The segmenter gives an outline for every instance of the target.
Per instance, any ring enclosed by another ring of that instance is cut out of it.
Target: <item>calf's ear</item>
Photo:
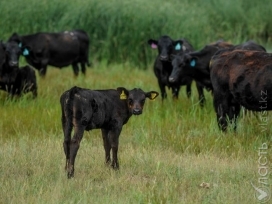
[[[126,88],[122,87],[118,87],[117,90],[120,94],[120,99],[122,100],[126,100],[128,98],[129,92]]]
[[[160,94],[158,92],[154,91],[149,91],[151,92],[147,92],[146,91],[145,96],[151,100],[153,100]]]

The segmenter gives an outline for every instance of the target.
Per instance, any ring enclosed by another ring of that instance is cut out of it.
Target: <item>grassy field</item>
[[[153,38],[157,39],[162,35],[170,35],[173,39],[186,38],[191,43],[196,50],[200,49],[205,45],[218,40],[223,39],[234,44],[242,43],[248,40],[253,40],[265,46],[272,47],[272,19],[270,15],[272,11],[272,0],[205,0],[205,4],[202,0],[170,0],[166,1],[162,0],[153,0],[146,3],[146,0],[107,0],[102,1],[94,0],[26,0],[4,0],[0,2],[1,13],[0,11],[0,40],[6,41],[14,32],[24,35],[39,32],[57,32],[74,29],[82,29],[86,31],[90,37],[91,46],[90,51],[91,61],[96,61],[107,60],[108,64],[115,63],[131,62],[136,68],[147,69],[149,64],[153,60],[155,52],[151,52],[147,42],[148,39]]]
[[[91,39],[90,58],[94,65],[92,69],[88,69],[86,77],[80,76],[74,79],[71,67],[60,70],[50,67],[45,79],[38,78],[38,98],[33,100],[29,94],[15,101],[7,100],[4,92],[0,91],[0,109],[2,117],[0,121],[0,189],[0,203],[45,203],[86,203],[99,204],[103,203],[122,204],[135,203],[188,204],[203,203],[226,204],[239,203],[243,204],[259,203],[255,198],[256,192],[252,185],[260,186],[260,181],[269,182],[266,186],[272,190],[271,166],[272,158],[272,130],[271,113],[241,115],[236,132],[221,133],[218,128],[212,104],[212,95],[206,91],[207,104],[202,110],[199,105],[195,85],[191,99],[186,99],[185,88],[181,89],[179,100],[174,102],[170,97],[162,104],[160,97],[154,101],[146,101],[144,112],[141,116],[133,116],[124,127],[120,137],[119,155],[120,171],[114,171],[104,166],[104,152],[100,130],[86,131],[76,159],[75,170],[75,178],[68,180],[64,170],[65,158],[62,147],[63,135],[61,126],[59,97],[66,90],[76,85],[81,87],[93,89],[105,89],[123,86],[129,89],[139,87],[146,91],[154,90],[159,91],[158,84],[151,68],[156,51],[151,51],[146,40],[166,34],[175,39],[183,37],[188,39],[197,50],[206,44],[222,38],[236,44],[252,39],[271,49],[272,42],[272,22],[271,18],[272,4],[271,0],[228,0],[196,0],[172,1],[154,0],[147,3],[143,0],[128,1],[118,0],[105,1],[89,0],[68,1],[54,0],[11,0],[0,2],[0,40],[6,41],[14,31],[22,35],[38,32],[56,32],[78,28],[86,30]],[[267,146],[265,154],[260,154],[260,148]]]
[[[237,132],[221,133],[218,129],[212,103],[212,98],[209,92],[205,92],[207,100],[206,106],[201,110],[197,101],[196,88],[193,86],[193,94],[190,99],[186,99],[185,88],[181,89],[179,100],[175,102],[169,97],[163,104],[159,98],[154,101],[147,101],[142,115],[132,117],[121,133],[119,150],[120,170],[115,172],[104,165],[104,152],[100,130],[85,132],[76,160],[75,169],[75,178],[68,180],[64,170],[65,158],[62,147],[63,135],[61,126],[59,96],[66,90],[75,85],[87,88],[96,89],[116,88],[122,86],[131,89],[135,87],[139,87],[146,91],[154,90],[159,91],[156,79],[151,69],[145,71],[133,68],[127,64],[107,66],[102,64],[92,69],[88,69],[86,77],[80,76],[74,79],[71,67],[61,70],[50,67],[45,80],[38,77],[39,93],[38,98],[34,100],[28,95],[16,101],[5,100],[6,94],[1,91],[0,104],[0,109],[2,117],[0,121],[0,159],[1,163],[0,172],[0,184],[1,190],[0,203],[91,203],[95,204],[108,203],[120,204],[135,203],[184,203],[188,204],[203,203],[246,203],[258,203],[254,196],[256,192],[250,182],[258,187],[260,162],[259,148],[264,144],[269,145],[266,150],[267,166],[270,173],[268,177],[269,186],[271,190],[271,166],[272,158],[271,143],[272,131],[271,114],[267,114],[268,122],[264,126],[268,129],[263,129],[260,115],[249,114],[240,118]],[[202,182],[208,183],[209,188],[201,187]]]

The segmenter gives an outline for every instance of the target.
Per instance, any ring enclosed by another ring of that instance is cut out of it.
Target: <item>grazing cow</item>
[[[218,42],[207,45],[199,51],[187,53],[186,54],[176,55],[173,57],[172,62],[173,69],[170,76],[169,75],[169,80],[173,81],[177,81],[181,78],[185,76],[188,76],[192,78],[199,83],[208,90],[212,90],[212,85],[210,79],[209,63],[211,58],[218,50],[224,48],[230,47],[234,46],[230,44],[223,41],[216,41]]]
[[[122,87],[116,89],[118,90],[91,90],[78,87],[74,87],[62,94],[60,98],[62,117],[62,126],[64,134],[64,140],[63,145],[66,158],[66,164],[65,168],[67,171],[68,178],[74,177],[74,164],[76,155],[85,130],[88,131],[94,129],[101,129],[105,152],[106,163],[111,164],[112,168],[117,169],[119,168],[118,158],[117,157],[119,138],[123,125],[127,123],[129,119],[132,115],[140,115],[142,112],[146,98],[153,100],[159,95],[156,91],[145,92],[140,89],[133,89],[129,91]],[[71,133],[74,126],[74,135],[71,140]],[[112,163],[110,153],[111,149],[112,151]]]
[[[262,46],[252,41],[248,41],[244,43],[235,46],[231,44],[227,43],[223,41],[219,41],[206,46],[199,51],[181,55],[175,55],[172,60],[173,70],[168,80],[179,80],[179,77],[189,76],[204,86],[208,90],[213,90],[213,88],[210,77],[210,71],[209,67],[210,61],[213,55],[218,51],[223,49],[234,50],[241,49],[246,50],[267,51]]]
[[[42,32],[28,35],[19,36],[16,32],[9,38],[9,42],[16,41],[22,49],[22,53],[25,57],[28,63],[38,70],[41,76],[45,76],[48,64],[49,65],[60,68],[70,65],[72,65],[75,76],[78,76],[79,70],[78,63],[82,64],[81,65],[81,70],[84,75],[86,70],[85,65],[90,65],[88,58],[89,52],[89,38],[86,32],[79,30],[75,30],[71,31],[67,31],[58,33],[46,33]]]
[[[166,98],[167,94],[165,88],[166,86],[172,89],[173,98],[177,100],[179,94],[180,86],[186,85],[187,96],[190,97],[191,93],[192,78],[188,77],[183,77],[178,81],[172,82],[174,81],[169,81],[169,77],[172,71],[171,56],[174,54],[188,52],[193,51],[193,47],[187,40],[183,39],[173,41],[169,36],[161,36],[158,40],[150,39],[148,40],[148,44],[154,49],[158,49],[158,55],[156,58],[154,65],[154,72],[157,78],[161,93],[162,100]],[[202,87],[197,86],[198,90],[203,92]]]
[[[228,120],[234,124],[234,129],[236,129],[236,121],[240,111],[241,106],[242,106],[249,110],[258,111],[263,111],[272,110],[272,79],[271,81],[272,73],[272,54],[261,51],[239,50],[223,50],[217,52],[212,58],[210,67],[211,73],[211,79],[213,87],[213,96],[214,94],[213,102],[217,117],[218,125],[222,131],[227,131]]]

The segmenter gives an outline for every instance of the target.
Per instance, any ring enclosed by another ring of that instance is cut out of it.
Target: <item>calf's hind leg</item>
[[[79,124],[74,127],[74,135],[71,141],[70,142],[70,152],[68,164],[67,173],[68,178],[70,178],[74,176],[74,166],[75,160],[78,150],[80,146],[80,143],[82,139],[84,132],[85,128],[86,127]]]
[[[64,135],[63,147],[66,158],[65,166],[65,170],[67,170],[70,156],[70,145],[71,137],[72,127],[72,123],[73,122],[69,121],[69,117],[67,120],[66,115],[70,114],[68,113],[65,114],[65,111],[63,105],[62,106],[62,115],[61,117],[62,127]],[[64,104],[65,99],[63,96],[61,99],[62,104],[63,102]]]
[[[67,122],[64,116],[62,117],[62,121],[64,136],[64,140],[63,145],[65,156],[66,156],[65,169],[66,171],[68,168],[68,167],[70,156],[70,148],[71,136],[72,126],[69,124]]]

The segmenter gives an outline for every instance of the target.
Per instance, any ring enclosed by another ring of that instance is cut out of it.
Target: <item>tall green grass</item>
[[[191,43],[195,49],[199,49],[206,44],[222,38],[233,43],[240,43],[246,40],[252,39],[266,46],[271,46],[272,21],[270,15],[272,8],[272,2],[268,0],[256,1],[258,0],[231,0],[227,1],[223,0],[207,0],[204,2],[201,0],[187,0],[183,1],[173,0],[169,1],[155,0],[147,2],[144,0],[129,1],[117,0],[106,1],[88,0],[67,1],[55,0],[43,0],[39,1],[33,0],[12,0],[8,1],[1,1],[0,6],[1,10],[0,15],[0,39],[5,41],[14,32],[21,34],[28,34],[43,31],[55,32],[78,28],[86,30],[90,36],[91,42],[91,48],[90,57],[95,63],[105,59],[109,63],[118,63],[129,62],[133,67],[146,68],[153,60],[156,52],[152,52],[147,43],[148,38],[157,38],[165,34],[170,35],[174,40],[185,36]]]
[[[271,142],[271,114],[268,114],[268,129],[263,133],[260,125],[260,119],[252,114],[240,118],[237,132],[230,131],[225,134],[221,133],[217,126],[215,114],[212,105],[212,98],[210,92],[205,92],[207,103],[203,109],[199,107],[195,85],[192,89],[192,97],[187,100],[185,88],[181,89],[179,100],[174,101],[169,97],[163,104],[159,97],[154,101],[147,100],[142,116],[133,116],[124,127],[120,137],[119,157],[120,161],[120,171],[114,171],[104,166],[104,151],[102,143],[101,133],[98,129],[85,133],[76,159],[75,170],[75,179],[68,180],[64,170],[65,158],[62,146],[63,136],[60,117],[60,107],[59,98],[61,93],[75,85],[93,89],[105,89],[123,86],[129,89],[139,87],[146,91],[154,90],[159,91],[156,79],[151,69],[145,70],[135,69],[126,65],[116,65],[112,66],[99,66],[92,69],[88,69],[86,77],[80,76],[74,79],[71,67],[61,70],[49,67],[45,80],[38,77],[38,98],[33,100],[29,94],[15,101],[6,100],[6,93],[1,92],[0,103],[1,118],[0,123],[0,159],[1,163],[0,172],[0,182],[1,190],[0,203],[134,203],[222,203],[256,203],[254,196],[255,192],[251,184],[257,185],[259,176],[258,171],[258,150],[264,142],[268,145],[267,158],[270,165],[272,160]],[[204,182],[211,184],[208,189],[199,186]],[[271,176],[269,176],[269,187],[271,188]]]

